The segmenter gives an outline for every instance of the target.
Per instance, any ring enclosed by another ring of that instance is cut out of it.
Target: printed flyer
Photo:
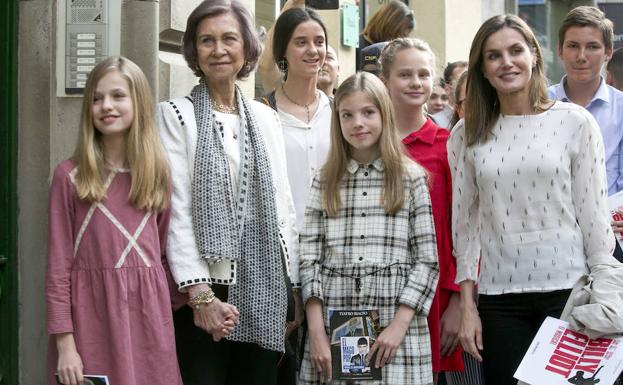
[[[589,339],[586,335],[574,331],[568,328],[568,323],[548,316],[541,326],[529,349],[514,375],[519,380],[531,385],[566,385],[570,384],[585,385],[612,385],[623,369],[623,350],[621,346],[623,336],[612,336],[593,339]]]

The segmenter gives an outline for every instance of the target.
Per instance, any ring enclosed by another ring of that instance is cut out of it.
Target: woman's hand
[[[320,330],[309,330],[310,344],[310,359],[313,370],[314,369],[327,379],[327,383],[332,381],[332,374],[331,351],[328,337],[324,329]]]
[[[304,319],[305,315],[303,306],[302,299],[300,292],[295,292],[293,293],[295,308],[295,318],[293,321],[287,322],[286,337],[290,336],[291,333],[299,327],[302,323]]]
[[[460,282],[460,300],[461,324],[459,332],[459,336],[463,349],[479,361],[483,362],[479,351],[483,350],[482,335],[482,324],[476,306],[477,295],[475,288],[474,281],[470,280],[464,280]]]
[[[56,342],[58,354],[58,358],[57,369],[60,382],[65,385],[83,385],[83,364],[80,356],[77,351],[74,338],[72,333],[56,334]]]
[[[216,297],[212,302],[207,305],[203,304],[193,309],[194,324],[200,328],[211,334],[215,342],[217,342],[224,337],[228,336],[239,322],[239,313],[236,307],[230,304],[221,301]]]
[[[221,301],[216,297],[211,303],[199,305],[198,308],[193,308],[193,318],[195,326],[199,327],[212,335],[213,339],[217,342],[224,337],[228,336],[239,322],[239,313],[236,307],[230,304]],[[205,284],[196,284],[188,287],[189,298],[194,298],[203,292],[211,289],[209,285]]]
[[[622,234],[623,230],[623,219],[619,220],[612,220],[611,223],[612,229],[614,233],[618,236]],[[619,218],[623,218],[623,207],[619,207],[616,212],[615,217]]]
[[[448,305],[441,318],[441,340],[440,338],[441,356],[447,356],[452,355],[459,343],[459,332],[461,323],[460,300],[460,294],[457,292],[452,292]]]

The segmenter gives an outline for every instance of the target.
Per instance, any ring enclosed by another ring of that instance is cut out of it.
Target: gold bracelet
[[[210,287],[209,289],[201,292],[196,296],[192,298],[188,301],[188,304],[196,309],[199,309],[200,305],[203,304],[207,305],[209,304],[216,298],[214,293]]]

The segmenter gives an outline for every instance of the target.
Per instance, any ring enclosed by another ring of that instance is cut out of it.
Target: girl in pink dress
[[[169,170],[154,123],[154,109],[148,82],[138,66],[123,57],[111,57],[101,62],[92,70],[86,85],[82,108],[77,148],[73,157],[61,163],[55,170],[50,190],[49,211],[49,236],[46,280],[47,330],[51,337],[48,352],[49,384],[56,384],[55,373],[62,384],[77,385],[84,383],[83,375],[106,375],[111,385],[181,384],[177,363],[167,273],[163,265],[166,237],[169,220]]]

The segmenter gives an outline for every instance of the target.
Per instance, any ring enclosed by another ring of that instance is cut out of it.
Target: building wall
[[[56,101],[51,102],[53,77],[50,66],[53,29],[53,3],[47,0],[31,0],[19,2],[18,75],[19,102],[18,121],[19,129],[18,138],[18,303],[20,384],[44,384],[46,342],[45,323],[44,278],[47,224],[47,196],[50,165],[57,153],[67,151],[55,135],[64,129],[50,123],[57,120],[56,111],[63,111],[63,107],[69,110],[72,106],[58,106]]]

